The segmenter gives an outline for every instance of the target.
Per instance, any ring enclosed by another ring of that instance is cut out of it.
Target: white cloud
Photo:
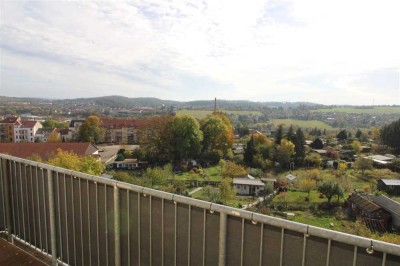
[[[391,82],[375,82],[376,87],[355,80],[361,76],[366,80],[371,73],[400,68],[400,40],[395,27],[400,24],[400,18],[397,14],[400,4],[396,0],[369,1],[345,0],[325,1],[312,0],[296,1],[181,1],[153,1],[108,2],[1,2],[0,38],[1,56],[1,80],[0,94],[13,95],[15,86],[20,86],[27,92],[41,83],[37,97],[43,91],[53,91],[53,97],[67,97],[65,90],[59,90],[46,82],[47,74],[58,69],[58,73],[51,78],[62,87],[73,87],[77,89],[69,97],[118,94],[129,96],[152,96],[174,99],[214,98],[291,101],[312,101],[324,103],[369,104],[372,97],[379,99],[381,104],[400,104],[400,99],[389,95],[400,91],[398,71],[390,71]],[[357,103],[342,94],[361,95]],[[26,74],[27,78],[12,74],[12,71]],[[197,87],[204,83],[203,94]],[[121,90],[107,90],[111,85]],[[28,79],[38,82],[29,84]],[[84,93],[89,88],[97,88]]]

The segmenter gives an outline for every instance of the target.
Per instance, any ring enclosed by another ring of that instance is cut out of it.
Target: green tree
[[[354,140],[351,145],[353,150],[357,153],[355,154],[360,154],[362,150],[362,146],[360,142],[361,141],[355,140]]]
[[[395,152],[400,153],[400,125],[400,119],[398,120],[393,122],[381,128],[380,132],[380,136],[382,143],[394,149]]]
[[[195,157],[200,153],[201,149],[201,142],[203,139],[203,135],[200,129],[199,122],[191,116],[184,115],[175,117],[172,123],[171,131],[172,139],[172,146],[175,160],[189,159]]]
[[[146,154],[148,160],[152,162],[168,162],[172,159],[173,155],[172,142],[172,134],[171,130],[172,126],[173,118],[172,116],[156,116],[143,121],[143,126],[139,129],[138,136],[139,141],[142,152]]]
[[[104,167],[102,163],[95,158],[91,156],[87,156],[81,157],[71,151],[65,151],[58,149],[56,154],[47,161],[49,164],[60,167],[81,172],[94,175],[100,175],[104,171]]]
[[[60,133],[55,130],[53,130],[49,135],[47,139],[47,142],[50,143],[58,143],[62,141]]]
[[[293,143],[295,143],[296,139],[296,134],[295,136],[294,130],[292,125],[290,125],[290,126],[287,133],[286,134],[286,139],[292,142]]]
[[[306,155],[305,160],[305,161],[308,166],[313,166],[317,167],[321,166],[322,162],[322,157],[317,153],[313,152]]]
[[[277,129],[275,136],[275,143],[278,145],[282,144],[281,143],[281,141],[283,137],[283,126],[284,125],[280,124]]]
[[[246,165],[251,166],[253,165],[253,159],[256,154],[256,149],[254,141],[254,137],[252,136],[251,136],[249,141],[248,141],[246,146],[244,150],[243,160]]]
[[[234,188],[233,188],[229,179],[225,178],[220,182],[219,187],[219,192],[222,202],[226,204],[227,202],[235,196],[236,192]]]
[[[283,139],[282,138],[281,144],[277,146],[276,158],[279,163],[280,163],[281,167],[288,167],[294,153],[294,149],[295,145],[291,142],[289,140]]]
[[[221,196],[219,190],[214,188],[210,186],[206,186],[203,190],[203,194],[207,199],[207,201],[215,203],[221,203]]]
[[[81,126],[80,125],[78,136],[79,141],[88,142],[92,142],[97,143],[103,140],[105,132],[104,131],[100,118],[96,116],[89,116]]]
[[[305,146],[305,140],[304,135],[301,129],[302,128],[298,128],[294,139],[295,143],[294,141],[295,148],[294,149],[294,160],[297,166],[303,165],[303,164],[305,157],[305,149],[304,144]]]
[[[362,136],[362,131],[359,129],[358,129],[355,135],[355,137],[359,140],[361,140]]]
[[[203,133],[203,151],[214,150],[218,150],[224,152],[225,154],[228,149],[232,148],[233,141],[234,137],[232,126],[229,119],[224,119],[219,115],[211,115],[200,122],[201,127],[200,128]]]
[[[348,135],[346,129],[341,130],[337,135],[337,138],[341,141],[347,140]]]
[[[321,139],[320,138],[316,138],[310,145],[311,148],[316,149],[323,149],[324,147],[324,145]]]
[[[221,169],[221,175],[224,177],[229,177],[233,178],[234,177],[238,177],[246,175],[247,173],[246,169],[245,169],[241,166],[235,163],[234,162],[221,160],[219,164]]]
[[[360,157],[355,161],[354,166],[356,169],[361,170],[362,174],[364,175],[366,170],[370,170],[373,169],[373,161],[367,158]]]
[[[173,178],[172,166],[169,164],[163,167],[147,168],[145,172],[143,177],[145,185],[149,186],[150,187],[156,187],[165,185],[166,181]]]
[[[304,192],[306,192],[308,196],[307,196],[309,199],[311,190],[315,189],[316,185],[316,183],[310,178],[301,178],[299,184],[299,188]]]
[[[340,184],[332,180],[325,180],[318,183],[318,191],[327,197],[328,201],[328,203],[330,203],[333,196],[337,195],[339,197],[338,198],[343,195],[343,190],[340,185]]]
[[[267,196],[274,192],[273,184],[270,182],[266,182],[264,186],[264,190],[262,190],[259,192],[259,196],[262,196],[264,199],[265,200]]]

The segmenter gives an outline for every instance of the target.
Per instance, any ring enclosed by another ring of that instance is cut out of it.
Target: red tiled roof
[[[137,120],[129,119],[101,119],[103,127],[110,128],[116,128],[133,127],[137,127]]]
[[[57,149],[61,149],[65,151],[71,151],[75,153],[80,156],[83,156],[92,154],[98,149],[90,143],[80,142],[82,143],[0,143],[0,153],[7,154],[17,157],[22,158],[27,158],[35,154],[39,155],[42,159],[46,160],[50,157],[57,152]]]
[[[38,123],[40,122],[36,121],[32,121],[28,120],[30,121],[21,121],[21,127],[26,128],[32,128]]]
[[[20,117],[8,117],[4,118],[1,122],[0,120],[0,123],[6,123],[11,124],[11,123],[13,124],[17,122],[19,118]]]

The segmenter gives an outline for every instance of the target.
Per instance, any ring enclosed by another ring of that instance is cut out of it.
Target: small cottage
[[[238,195],[242,195],[255,196],[259,194],[259,192],[264,190],[264,183],[260,180],[256,179],[242,178],[234,178],[233,180],[233,184],[235,188]]]

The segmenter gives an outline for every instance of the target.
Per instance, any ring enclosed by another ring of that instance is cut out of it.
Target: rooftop
[[[260,186],[264,186],[264,183],[257,179],[241,178],[234,178],[233,180],[233,184],[249,185]]]
[[[400,180],[394,179],[380,179],[380,181],[382,181],[385,185],[392,186],[400,186]]]

